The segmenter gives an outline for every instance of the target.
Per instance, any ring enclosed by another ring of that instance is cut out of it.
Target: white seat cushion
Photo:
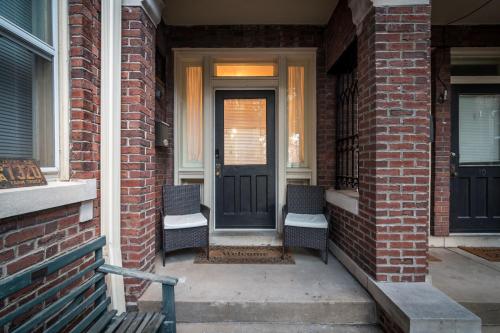
[[[298,227],[315,228],[324,228],[324,229],[328,228],[328,224],[326,219],[323,214],[303,214],[287,213],[285,221],[285,225],[290,226]]]
[[[200,213],[194,213],[196,214],[178,215],[168,215],[164,217],[164,229],[178,229],[198,227],[207,225],[207,219]]]

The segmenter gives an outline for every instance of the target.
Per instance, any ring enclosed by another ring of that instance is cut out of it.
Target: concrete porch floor
[[[330,255],[328,266],[323,263],[316,252],[296,250],[293,253],[296,265],[213,264],[194,264],[195,249],[177,252],[168,256],[165,267],[162,266],[161,257],[157,258],[156,273],[180,278],[175,290],[176,296],[176,311],[180,332],[281,332],[380,332],[376,324],[375,304],[369,295],[334,257]],[[160,306],[161,289],[158,284],[152,284],[140,299],[138,305],[141,311],[157,310]]]
[[[434,261],[430,261],[430,273],[433,286],[437,288],[481,318],[483,327],[483,333],[487,333],[500,332],[500,262],[491,262],[476,256],[457,248],[430,248],[430,254],[441,260],[440,262]]]

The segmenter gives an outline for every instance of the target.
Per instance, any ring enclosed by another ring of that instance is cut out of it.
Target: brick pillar
[[[154,117],[155,109],[154,86],[155,25],[141,7],[123,7],[122,16],[122,96],[121,115],[122,119],[121,182],[121,238],[123,262],[124,267],[133,268],[148,271],[153,270],[155,253],[155,177]],[[125,279],[127,306],[133,306],[147,286],[145,282],[133,279]]]
[[[429,218],[430,167],[429,121],[431,80],[430,76],[430,5],[373,6],[358,27],[359,76],[360,194],[360,213],[368,222],[364,228],[366,236],[375,247],[371,252],[375,254],[374,275],[378,281],[413,282],[424,281],[427,270],[427,246]]]

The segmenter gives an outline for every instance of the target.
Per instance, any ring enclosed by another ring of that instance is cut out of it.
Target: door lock
[[[221,176],[221,165],[220,163],[216,163],[215,168],[215,176],[220,178]]]

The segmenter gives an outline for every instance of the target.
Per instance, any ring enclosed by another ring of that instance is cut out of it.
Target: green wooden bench
[[[178,280],[174,278],[161,276],[150,273],[108,265],[104,263],[103,254],[103,247],[106,241],[103,236],[78,248],[46,261],[36,264],[25,270],[0,280],[0,300],[22,293],[31,292],[30,286],[42,287],[35,297],[30,297],[17,305],[12,311],[0,318],[0,331],[19,333],[41,331],[50,333],[64,331],[69,331],[73,333],[86,332],[155,332],[176,333],[174,286]],[[124,313],[117,316],[116,310],[109,310],[110,300],[106,293],[105,275],[109,273],[156,282],[162,284],[163,302],[161,313]],[[74,262],[82,259],[86,261],[76,273],[63,279],[56,279],[57,283],[51,282],[45,283],[47,277],[52,277],[62,269],[66,267],[71,271],[78,269]]]

